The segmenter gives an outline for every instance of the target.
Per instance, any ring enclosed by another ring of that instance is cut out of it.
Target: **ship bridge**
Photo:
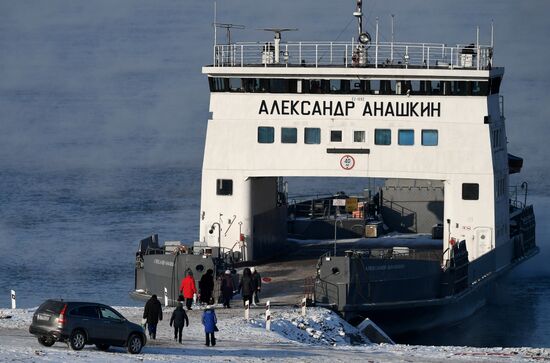
[[[499,244],[508,242],[508,168],[503,103],[499,93],[504,69],[493,65],[493,46],[478,43],[449,45],[429,43],[381,42],[360,35],[357,42],[283,42],[277,30],[272,41],[214,45],[212,64],[202,68],[209,81],[211,117],[208,122],[202,176],[200,243],[242,253],[242,257],[249,260],[264,257],[278,250],[286,237],[286,206],[280,197],[282,176],[387,178],[434,181],[443,185],[444,193],[444,239],[442,248],[446,249],[450,240],[466,240],[471,260],[482,256]]]

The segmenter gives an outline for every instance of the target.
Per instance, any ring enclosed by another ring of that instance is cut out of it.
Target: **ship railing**
[[[347,67],[392,68],[459,69],[485,70],[491,68],[493,48],[487,45],[457,44],[452,46],[438,43],[420,43],[386,42],[371,43],[365,46],[354,42],[319,42],[289,42],[281,43],[277,55],[274,42],[245,42],[214,46],[213,67],[251,67],[255,66],[272,67],[290,67],[294,66],[311,67]]]
[[[333,306],[340,307],[340,288],[337,284],[326,281],[319,277],[317,277],[314,287],[314,292],[315,302],[317,303],[333,305]]]
[[[527,204],[528,186],[528,182],[524,182],[519,185],[509,186],[509,202],[511,206],[518,209],[522,209],[526,208]],[[523,198],[523,202],[521,199],[519,198]]]

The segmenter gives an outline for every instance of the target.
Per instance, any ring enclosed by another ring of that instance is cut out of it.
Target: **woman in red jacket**
[[[192,310],[191,305],[192,307],[193,299],[194,295],[197,291],[194,280],[192,271],[188,271],[186,276],[182,281],[180,287],[180,292],[183,296],[185,298],[187,310]]]

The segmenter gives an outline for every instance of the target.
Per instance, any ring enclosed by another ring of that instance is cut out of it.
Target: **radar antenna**
[[[274,63],[276,64],[280,63],[280,51],[281,33],[291,31],[298,31],[298,29],[296,28],[265,28],[261,29],[257,29],[260,30],[272,32],[274,33]]]
[[[245,29],[245,26],[243,25],[234,24],[220,23],[214,23],[213,25],[217,28],[222,28],[226,29],[227,43],[229,45],[231,45],[231,29]]]

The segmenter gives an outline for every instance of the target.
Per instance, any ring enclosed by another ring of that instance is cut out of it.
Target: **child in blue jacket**
[[[217,329],[216,325],[217,323],[217,318],[214,309],[214,307],[209,305],[204,312],[202,316],[202,324],[204,325],[206,337],[206,346],[211,346],[209,345],[216,346],[215,332]]]

